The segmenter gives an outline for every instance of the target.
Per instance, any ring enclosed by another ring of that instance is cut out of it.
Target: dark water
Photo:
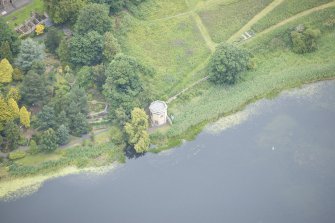
[[[273,100],[264,100],[247,108],[246,113],[254,113],[247,120],[240,124],[215,134],[207,129],[193,141],[189,142],[178,148],[158,155],[150,154],[135,160],[129,160],[127,164],[103,176],[85,175],[70,176],[49,181],[37,192],[29,196],[13,201],[0,203],[0,222],[5,223],[73,222],[144,223],[203,223],[207,222],[248,223],[310,223],[335,223],[335,81],[315,84],[303,89],[284,94]]]

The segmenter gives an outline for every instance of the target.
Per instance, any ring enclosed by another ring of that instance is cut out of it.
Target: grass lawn
[[[161,95],[170,96],[179,91],[183,86],[178,89],[174,87],[179,83],[186,80],[186,84],[196,81],[200,77],[192,76],[191,71],[209,57],[210,51],[207,47],[203,38],[195,22],[192,17],[188,15],[163,21],[155,22],[142,22],[128,15],[124,15],[129,18],[125,20],[129,22],[131,27],[127,33],[125,38],[121,43],[125,53],[135,57],[152,67],[158,72],[154,78],[153,85]]]
[[[270,94],[274,94],[280,92],[281,90],[299,86],[303,84],[319,80],[335,77],[335,46],[333,42],[335,30],[328,29],[323,25],[335,12],[335,8],[330,8],[299,19],[276,30],[266,36],[251,41],[244,46],[253,52],[255,56],[255,61],[257,65],[256,69],[245,74],[244,80],[233,86],[215,86],[206,82],[187,94],[192,94],[189,101],[177,100],[170,107],[170,111],[175,117],[174,124],[167,134],[171,137],[185,137],[180,135],[190,132],[199,131],[203,123],[216,120],[224,115],[235,112],[243,108],[247,104]],[[284,42],[285,33],[288,28],[294,27],[301,23],[305,23],[320,27],[323,33],[322,37],[319,41],[319,49],[313,53],[302,55],[294,54]]]
[[[286,0],[282,3],[266,16],[264,17],[260,20],[252,27],[255,31],[259,32],[266,29],[267,28],[280,22],[281,21],[301,12],[323,4],[333,1],[334,0]]]
[[[208,4],[208,6],[204,8],[199,10],[199,14],[208,30],[214,42],[219,43],[225,41],[241,28],[252,18],[273,1],[271,0],[249,0],[239,1],[229,0],[225,0],[219,2],[215,5]]]
[[[41,13],[44,12],[43,0],[33,0],[32,2],[22,8],[21,8],[16,11],[15,11],[7,16],[4,17],[4,18],[8,23],[11,28],[15,28],[17,26],[21,24],[27,19],[30,17],[30,13],[33,12],[37,12]]]
[[[141,4],[139,5],[138,9],[134,12],[138,17],[142,19],[149,20],[158,19],[170,16],[173,16],[177,14],[182,13],[188,10],[187,3],[183,0],[149,0],[150,1],[145,1]]]
[[[56,160],[60,159],[62,156],[58,154],[53,153],[51,154],[39,153],[41,154],[32,155],[28,155],[22,159],[15,161],[18,164],[28,166],[35,166],[39,165],[44,162]]]

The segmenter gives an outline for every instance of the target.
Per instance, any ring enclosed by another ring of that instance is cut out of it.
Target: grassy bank
[[[253,102],[259,99],[277,94],[283,90],[298,87],[304,84],[322,80],[331,79],[335,77],[335,46],[333,43],[335,32],[334,28],[330,28],[326,25],[328,20],[335,12],[335,8],[331,8],[307,16],[290,23],[266,35],[254,39],[243,45],[254,54],[255,69],[244,74],[244,79],[234,86],[215,86],[207,82],[202,84],[177,100],[169,107],[171,113],[175,117],[173,125],[168,129],[162,130],[161,134],[156,133],[153,138],[162,138],[167,137],[165,145],[153,150],[153,152],[157,152],[179,144],[184,139],[191,139],[200,132],[207,123],[212,122],[223,116],[229,115],[242,109],[248,104]],[[303,55],[299,55],[292,52],[287,41],[289,30],[297,25],[303,23],[307,25],[321,28],[322,36],[319,42],[319,49],[315,52]]]

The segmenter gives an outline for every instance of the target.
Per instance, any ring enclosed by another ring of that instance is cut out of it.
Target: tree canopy
[[[149,101],[151,96],[148,88],[148,84],[144,81],[146,76],[152,74],[152,71],[147,68],[140,63],[134,58],[120,54],[115,57],[106,70],[106,82],[104,86],[104,94],[112,109],[115,111],[120,107],[128,116],[132,109],[136,107],[145,107]]]
[[[45,55],[44,50],[44,46],[43,44],[39,44],[30,38],[23,40],[20,47],[20,52],[16,60],[15,64],[19,67],[24,71],[26,71],[30,70],[32,66],[35,61],[41,61],[44,59]]]
[[[17,35],[14,31],[14,30],[9,27],[4,20],[5,19],[0,18],[0,59],[6,58],[10,61],[11,61],[13,56],[14,56],[19,52],[20,40],[19,40]]]
[[[50,17],[55,24],[59,24],[69,22],[73,23],[76,21],[79,11],[85,6],[86,2],[86,0],[44,0],[44,5],[47,12]]]
[[[0,62],[0,83],[8,83],[12,82],[13,67],[12,66],[7,59],[2,59]]]
[[[78,66],[87,65],[95,65],[100,63],[102,59],[103,45],[103,36],[96,32],[97,31],[93,31],[91,32],[90,32],[85,35],[76,35],[71,39],[70,44],[70,60],[73,64]]]
[[[112,27],[111,19],[109,16],[109,12],[108,8],[104,5],[98,4],[88,4],[82,9],[81,9],[77,20],[75,26],[75,32],[80,35],[86,34],[86,33],[90,32],[95,31],[101,35],[102,35],[106,32],[111,31]]]
[[[225,44],[225,43],[219,45],[211,58],[209,65],[209,80],[216,84],[232,84],[236,83],[239,78],[241,73],[249,69],[250,61],[250,54],[245,50],[237,47],[233,45]]]
[[[296,30],[292,32],[291,33],[290,38],[291,36],[292,46],[292,51],[299,54],[309,53],[314,51],[318,49],[317,43],[317,39],[318,39],[320,35],[320,31],[319,29],[305,28],[305,27],[301,30]]]
[[[139,108],[134,108],[132,112],[131,113],[131,118],[130,122],[126,123],[125,128],[125,132],[127,133],[128,139],[128,143],[133,146],[137,153],[142,153],[148,150],[150,143],[149,135],[147,131],[149,125],[148,121],[148,117],[144,110]]]

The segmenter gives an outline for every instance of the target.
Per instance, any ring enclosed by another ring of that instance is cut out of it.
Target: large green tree
[[[47,152],[51,152],[55,150],[58,147],[57,142],[57,136],[54,130],[50,128],[42,133],[41,136],[39,144],[39,148],[43,151]]]
[[[101,35],[108,31],[111,31],[112,27],[111,19],[108,14],[109,12],[108,8],[104,5],[98,4],[87,4],[80,12],[77,21],[75,25],[75,32],[80,35],[82,35],[92,31],[96,31],[97,32]]]
[[[106,62],[108,63],[112,61],[118,53],[121,53],[121,48],[117,40],[113,35],[111,32],[106,32],[104,35],[104,41],[103,56],[104,62]]]
[[[19,127],[12,121],[10,121],[6,123],[4,130],[4,139],[5,149],[6,151],[10,151],[15,149],[19,147],[20,132]]]
[[[125,127],[125,131],[127,134],[128,138],[128,142],[129,144],[134,146],[135,151],[138,153],[142,153],[147,151],[149,147],[150,143],[149,135],[147,130],[149,126],[148,119],[148,117],[144,110],[139,108],[134,108],[132,112],[131,113],[131,119],[129,123],[126,123]]]
[[[52,53],[55,53],[60,44],[62,39],[62,35],[60,31],[57,30],[59,29],[52,27],[50,27],[46,35],[45,44],[46,48]]]
[[[7,58],[10,62],[12,58],[12,56],[14,56],[19,52],[19,48],[20,42],[17,35],[14,31],[14,30],[9,27],[4,20],[0,16],[0,59]]]
[[[0,62],[0,83],[8,83],[12,82],[13,67],[12,66],[7,59],[2,59]]]
[[[70,46],[70,60],[73,64],[78,66],[87,65],[94,65],[98,64],[102,61],[103,43],[103,36],[96,32],[97,31],[93,31],[91,32],[90,32],[85,35],[76,35],[71,39]]]
[[[37,74],[34,72],[28,72],[23,81],[21,87],[20,92],[21,90],[22,100],[23,102],[29,105],[38,104],[43,104],[43,102],[46,98],[48,93],[45,79],[41,76]]]
[[[57,126],[57,120],[55,112],[52,106],[44,105],[42,109],[37,115],[37,125],[39,130],[46,130],[50,128],[51,128],[55,129]]]
[[[148,85],[145,77],[154,73],[140,63],[134,58],[120,54],[115,57],[106,70],[106,82],[104,86],[104,94],[107,100],[111,106],[111,110],[114,112],[119,108],[124,111],[128,117],[133,108],[138,107],[145,107],[150,100],[151,96]]]
[[[86,4],[86,0],[44,0],[44,5],[46,10],[48,14],[51,18],[54,23],[59,24],[68,22],[73,23],[76,21],[79,12]]]
[[[229,44],[223,43],[218,46],[215,52],[211,58],[208,69],[209,73],[209,80],[216,84],[235,84],[240,77],[241,73],[249,69],[250,63],[250,54],[245,50]]]
[[[56,132],[57,139],[57,143],[60,145],[64,145],[68,143],[69,141],[69,132],[68,128],[64,125],[60,125]]]
[[[16,64],[21,70],[26,71],[30,70],[32,66],[35,61],[43,61],[45,57],[44,48],[44,44],[39,44],[30,38],[26,38],[28,39],[23,40],[20,47],[20,52],[16,60]]]

